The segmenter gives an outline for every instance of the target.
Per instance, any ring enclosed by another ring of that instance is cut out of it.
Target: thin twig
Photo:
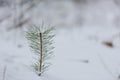
[[[112,72],[108,67],[103,59],[99,53],[98,56],[104,68],[112,77],[116,79],[116,78]]]
[[[5,80],[6,74],[7,65],[6,67],[5,65],[3,72],[3,80]]]

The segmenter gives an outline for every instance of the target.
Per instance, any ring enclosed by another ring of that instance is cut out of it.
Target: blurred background
[[[0,66],[3,66],[2,68],[0,67],[0,71],[3,71],[5,66],[7,66],[7,75],[11,74],[11,76],[16,73],[16,79],[8,76],[8,80],[34,80],[36,77],[34,73],[32,73],[32,77],[29,77],[33,71],[29,70],[27,66],[25,65],[29,66],[32,62],[34,53],[33,55],[29,48],[29,47],[25,38],[25,31],[33,25],[38,25],[39,27],[43,21],[45,25],[49,24],[55,26],[56,26],[55,53],[55,60],[53,60],[54,64],[56,64],[52,67],[47,76],[48,77],[43,80],[81,80],[79,79],[86,80],[114,80],[112,76],[116,76],[114,77],[117,78],[120,76],[120,60],[119,56],[120,40],[120,0],[0,0]],[[99,53],[102,57],[103,61],[102,62],[100,56],[98,56],[98,55]],[[86,62],[86,64],[80,64],[82,61],[82,63]],[[61,71],[61,70],[65,70],[66,71]],[[82,76],[78,75],[81,74]],[[62,61],[61,59],[62,56]],[[62,67],[60,66],[63,65]],[[107,64],[107,69],[106,67]],[[73,78],[70,77],[72,76]],[[40,79],[35,79],[38,80]]]
[[[109,27],[113,26],[116,27],[120,27],[120,1],[118,0],[0,0],[0,26],[5,28],[3,28],[3,30],[5,29],[9,31],[20,28],[21,29],[25,29],[23,28],[28,27],[34,24],[40,24],[42,20],[49,24],[54,24],[56,27],[61,28],[65,28],[69,29],[77,27],[82,27],[87,26],[91,27],[94,26],[105,27]]]

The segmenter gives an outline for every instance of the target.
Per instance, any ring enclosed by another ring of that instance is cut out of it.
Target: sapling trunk
[[[42,64],[42,33],[40,33],[40,73],[37,75],[41,76]]]

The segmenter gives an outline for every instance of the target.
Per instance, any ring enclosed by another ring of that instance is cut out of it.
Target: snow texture
[[[8,5],[12,7],[12,8],[7,7],[9,6],[0,7],[0,63],[0,80],[119,80],[120,74],[120,48],[120,38],[119,21],[120,15],[119,6],[116,5],[113,0],[95,0],[90,0],[92,1],[84,0],[86,1],[81,0],[76,3],[72,1],[74,0],[68,1],[69,0],[63,1],[56,1],[52,0],[54,1],[43,1],[41,2],[34,8],[25,12],[29,5],[27,4],[22,7],[24,8],[20,8],[19,6],[14,7],[13,5]],[[35,24],[39,25],[42,20],[43,19],[48,23],[55,25],[56,27],[55,50],[53,59],[51,61],[53,65],[50,68],[45,74],[40,77],[35,73],[31,67],[31,64],[34,63],[34,56],[35,56],[30,49],[28,45],[29,45],[24,35],[27,28],[32,25]],[[24,22],[25,19],[26,23],[20,27],[14,27],[14,25],[19,25],[15,23]],[[103,44],[108,41],[112,42],[113,46],[113,47]],[[20,17],[24,15],[24,18]],[[21,12],[19,11],[23,12],[25,13],[19,13]],[[19,10],[16,9],[19,8]]]

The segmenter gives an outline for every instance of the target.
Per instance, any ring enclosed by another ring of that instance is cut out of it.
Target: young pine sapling
[[[41,74],[45,72],[51,64],[49,61],[49,60],[53,55],[53,49],[54,49],[53,45],[54,37],[55,37],[54,30],[56,28],[52,27],[47,26],[49,27],[44,27],[44,25],[40,26],[42,27],[34,26],[26,32],[26,37],[29,42],[30,46],[30,47],[35,54],[37,55],[37,59],[36,63],[33,64],[33,69],[34,67],[35,73],[36,71],[38,75],[41,76]]]

